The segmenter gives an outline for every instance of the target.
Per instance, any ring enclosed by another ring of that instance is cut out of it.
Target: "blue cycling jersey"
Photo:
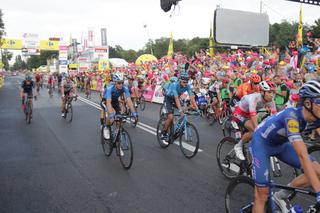
[[[125,86],[123,86],[121,90],[118,90],[115,85],[110,85],[105,89],[104,98],[107,100],[118,101],[118,99],[123,93],[125,96],[125,98],[129,98],[130,96],[129,89]]]
[[[164,95],[171,97],[175,97],[180,96],[187,91],[189,95],[190,96],[194,95],[192,93],[191,87],[188,85],[185,87],[180,87],[180,83],[178,82],[174,82],[176,83],[169,83],[166,87],[166,94]]]
[[[271,145],[280,145],[289,141],[292,142],[298,141],[302,141],[301,132],[306,128],[307,124],[302,115],[302,106],[297,108],[289,108],[284,110],[280,112],[275,115],[268,118],[263,122],[259,125],[254,135],[258,135],[261,137]],[[318,128],[320,125],[320,120],[308,125],[314,128]]]

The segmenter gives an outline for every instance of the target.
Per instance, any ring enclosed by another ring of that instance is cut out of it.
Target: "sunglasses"
[[[115,83],[118,84],[120,84],[118,85],[125,83],[121,81]]]
[[[255,82],[252,84],[256,85],[259,85],[259,82]]]
[[[316,104],[318,106],[320,106],[320,99],[315,99],[311,101]]]
[[[186,84],[188,82],[186,81],[180,80],[180,82]]]

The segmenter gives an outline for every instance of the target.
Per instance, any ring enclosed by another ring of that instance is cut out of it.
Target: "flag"
[[[172,58],[173,52],[173,36],[171,31],[171,35],[168,49],[167,56],[168,58]]]
[[[212,31],[212,27],[210,27],[210,31],[209,46],[209,56],[212,57],[213,57],[214,53],[213,44]]]
[[[300,44],[301,45],[303,44],[302,41],[303,43],[302,36],[302,30],[303,26],[302,19],[302,4],[301,2],[300,7],[299,21],[298,28],[297,40],[296,44],[298,48]]]

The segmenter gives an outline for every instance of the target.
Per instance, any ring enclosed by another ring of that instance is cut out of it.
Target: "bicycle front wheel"
[[[101,143],[104,154],[108,157],[112,154],[113,148],[113,147],[110,141],[112,140],[108,140],[104,138],[104,130],[105,132],[104,128],[106,127],[102,127],[101,130]]]
[[[132,167],[133,159],[133,147],[131,139],[129,134],[126,130],[122,129],[120,134],[119,137],[117,144],[119,152],[119,155],[120,161],[124,169],[130,169],[131,165]]]
[[[73,108],[71,103],[69,104],[68,104],[67,108],[67,112],[66,117],[67,115],[67,120],[70,122],[72,122],[73,118]]]
[[[145,110],[146,102],[144,97],[142,96],[140,99],[140,110],[143,111]]]
[[[184,130],[180,136],[179,139],[180,148],[184,156],[189,159],[193,157],[197,154],[199,147],[199,143],[200,143],[199,139],[199,135],[197,130],[194,125],[188,122],[187,122]]]
[[[252,212],[254,197],[254,181],[250,178],[246,176],[239,176],[231,181],[228,186],[226,191],[225,198],[225,204],[226,212],[229,213],[240,213],[238,212],[250,213]]]
[[[240,175],[242,171],[241,168],[241,162],[236,156],[234,149],[235,144],[237,143],[234,138],[230,137],[224,137],[218,144],[216,153],[217,161],[220,170],[225,177],[230,178],[234,178]]]
[[[157,125],[157,140],[161,148],[166,148],[168,147],[170,143],[168,143],[164,140],[161,139],[161,132],[163,131],[165,120],[166,122],[166,118],[162,117],[162,119],[161,117]]]

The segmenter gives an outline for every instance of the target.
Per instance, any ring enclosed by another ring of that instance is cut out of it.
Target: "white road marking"
[[[137,127],[147,132],[156,136],[156,128],[150,126],[141,122],[140,121],[137,125]],[[78,95],[78,99],[83,102],[99,110],[101,110],[101,107],[97,104]],[[181,143],[183,143],[183,147],[192,152],[195,150],[195,147],[184,142]],[[173,143],[179,146],[179,142],[176,141]],[[202,149],[198,149],[198,152],[203,152],[203,150]],[[129,120],[126,121],[130,122]]]

